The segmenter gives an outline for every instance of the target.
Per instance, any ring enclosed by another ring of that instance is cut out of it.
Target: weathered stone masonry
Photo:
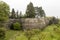
[[[41,29],[45,27],[46,27],[46,25],[50,22],[45,18],[46,19],[42,18],[38,19],[40,18],[22,18],[20,19],[10,19],[8,23],[8,27],[12,25],[10,24],[16,23],[14,22],[18,22],[22,23],[23,30],[24,29]]]

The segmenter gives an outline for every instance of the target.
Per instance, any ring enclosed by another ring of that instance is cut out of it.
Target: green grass
[[[22,35],[18,36],[14,39],[17,40],[27,40],[26,36]]]
[[[9,31],[6,31],[6,38],[4,39],[8,40],[14,36],[18,31],[11,30],[7,30]]]
[[[60,40],[60,26],[58,27],[54,24],[53,24],[49,26],[43,30],[40,34],[41,36],[39,37],[42,37],[41,40]]]

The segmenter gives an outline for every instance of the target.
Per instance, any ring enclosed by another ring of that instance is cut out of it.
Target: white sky
[[[23,13],[24,14],[26,10],[27,4],[29,4],[29,2],[31,2],[35,5],[33,6],[39,6],[40,7],[41,5],[44,10],[47,16],[56,16],[57,18],[57,15],[60,19],[60,0],[2,0],[9,4],[10,8],[10,10],[13,8],[16,10],[22,11]]]

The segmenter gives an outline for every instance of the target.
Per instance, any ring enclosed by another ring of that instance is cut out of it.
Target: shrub
[[[54,24],[58,24],[59,20],[57,18],[53,17],[49,20],[49,25]]]
[[[20,30],[21,28],[21,24],[17,22],[13,24],[13,29],[16,30]]]
[[[5,33],[4,29],[0,29],[0,39],[4,40],[3,39],[5,38]]]

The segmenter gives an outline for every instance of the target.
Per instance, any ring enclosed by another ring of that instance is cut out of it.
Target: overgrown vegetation
[[[16,22],[12,24],[10,28],[10,29],[17,30],[21,30],[22,28],[20,23],[18,22]]]
[[[25,31],[16,31],[16,35],[15,36],[13,35],[13,38],[11,38],[9,37],[9,39],[13,39],[13,40],[60,40],[60,25],[59,24],[56,24],[56,25],[55,24],[50,25],[43,30],[33,29],[32,30],[25,30]],[[10,32],[9,31],[7,33],[9,32],[9,34],[11,34],[10,36],[12,36],[12,34],[11,33],[12,31],[10,31]],[[6,39],[8,36],[6,36]],[[57,25],[59,25],[59,27]],[[14,32],[14,31],[13,31]],[[17,33],[18,32],[18,33]],[[14,33],[15,34],[15,33]],[[6,34],[7,35],[7,34]]]
[[[0,40],[4,40],[5,38],[5,30],[1,28],[0,29]]]
[[[54,24],[58,24],[59,23],[59,19],[55,18],[56,17],[52,17],[48,19],[51,19],[49,21],[49,25]]]
[[[9,14],[10,16],[9,11],[9,5],[2,1],[0,3],[0,40],[60,40],[60,25],[59,20],[54,17],[52,17],[49,21],[49,25],[45,28],[42,30],[38,29],[34,29],[21,31],[22,27],[21,29],[21,24],[18,22],[13,23],[11,27],[11,28],[15,30],[7,29],[9,30],[5,29],[7,30],[1,28],[6,26],[4,25],[6,24],[5,21],[6,23],[9,18]],[[35,18],[35,12],[34,7],[32,3],[31,3],[27,6],[27,10],[25,15],[23,16],[22,17],[21,12],[19,17],[18,15],[18,10],[17,12],[17,16],[16,18],[15,11],[16,10],[12,9],[12,15],[10,17],[13,19],[17,18],[18,19],[20,17],[21,18],[25,17],[28,18]],[[40,7],[39,11],[41,14],[40,13],[41,18],[43,16],[45,16],[44,9],[43,11]],[[38,13],[38,15],[39,15],[39,14]],[[17,31],[18,30],[20,31]]]
[[[0,1],[0,40],[5,40],[5,29],[2,28],[5,27],[6,27],[5,22],[7,22],[7,21],[9,17],[8,18],[9,14],[10,9],[9,11],[9,5],[6,3],[2,1]]]
[[[17,22],[13,24],[13,29],[17,30],[21,30],[21,24],[18,22]]]

